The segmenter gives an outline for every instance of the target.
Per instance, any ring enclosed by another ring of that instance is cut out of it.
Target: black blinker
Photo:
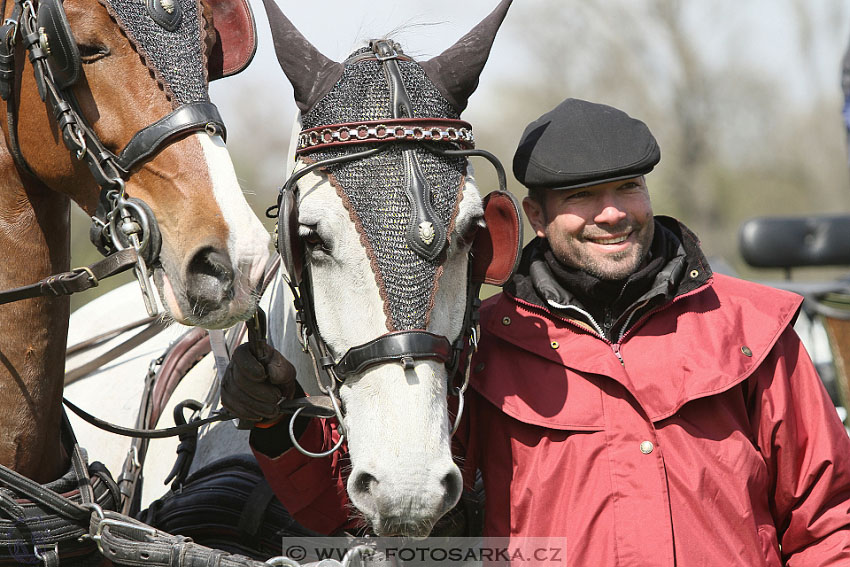
[[[37,20],[37,26],[41,47],[47,55],[46,62],[50,73],[58,89],[66,89],[78,81],[82,73],[80,53],[72,34],[61,0],[41,0],[38,5]]]

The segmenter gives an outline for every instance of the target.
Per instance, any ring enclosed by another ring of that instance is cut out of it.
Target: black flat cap
[[[660,160],[660,150],[655,138],[644,123],[610,106],[569,98],[527,126],[514,156],[513,169],[515,177],[528,188],[568,189],[634,177],[649,173]]]

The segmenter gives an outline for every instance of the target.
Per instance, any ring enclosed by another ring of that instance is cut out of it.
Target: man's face
[[[579,269],[603,280],[616,280],[626,278],[639,268],[646,256],[654,236],[654,223],[650,200],[644,177],[633,178],[574,189],[560,190],[546,190],[545,195],[545,210],[536,200],[526,197],[523,202],[523,207],[537,235],[548,239],[556,258],[565,265]]]

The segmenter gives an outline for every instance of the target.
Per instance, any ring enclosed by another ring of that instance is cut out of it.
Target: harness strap
[[[21,494],[33,501],[43,505],[64,518],[75,521],[84,520],[89,514],[88,510],[81,505],[68,499],[48,488],[4,466],[0,465],[0,483],[11,488],[16,492]]]
[[[338,363],[334,367],[334,372],[343,380],[350,375],[359,373],[370,366],[392,361],[401,361],[406,369],[413,367],[414,359],[433,359],[445,363],[452,359],[452,347],[447,338],[422,330],[407,330],[388,333],[361,345],[350,348]]]
[[[93,514],[89,529],[104,557],[117,565],[143,565],[153,567],[266,567],[267,563],[209,548],[195,543],[188,537],[167,534],[131,518],[111,512],[104,512],[103,517]]]
[[[154,317],[145,317],[117,328],[107,331],[85,340],[68,347],[65,352],[66,358],[88,351],[128,331],[153,323],[157,319]]]
[[[104,466],[99,463],[88,465],[63,416],[63,443],[71,459],[71,467],[63,477],[46,485],[41,485],[5,467],[0,466],[0,554],[0,565],[40,562],[47,567],[55,567],[61,559],[88,556],[97,551],[92,541],[83,538],[88,534],[90,507],[101,509],[114,507],[118,498],[117,490]]]
[[[206,418],[200,419],[187,424],[161,429],[140,429],[121,426],[111,423],[96,417],[83,410],[65,398],[63,398],[63,403],[74,413],[83,420],[92,425],[108,432],[123,436],[153,439],[177,436],[183,433],[193,431],[201,426],[211,423],[236,419],[229,412],[223,411],[218,412]]]
[[[168,324],[163,319],[155,318],[141,331],[118,345],[88,362],[66,373],[64,379],[64,386],[67,386],[85,377],[106,364],[116,359],[152,338],[167,328]]]
[[[63,273],[50,276],[36,283],[0,292],[0,305],[20,300],[44,296],[58,297],[84,291],[97,286],[100,280],[130,269],[137,261],[136,249],[128,248],[119,251],[105,258],[86,267],[79,268]]]
[[[156,122],[137,132],[128,143],[117,158],[117,164],[126,174],[133,166],[155,154],[165,142],[180,135],[200,130],[204,130],[211,134],[219,134],[226,140],[226,129],[216,106],[209,102],[196,102],[183,105]]]

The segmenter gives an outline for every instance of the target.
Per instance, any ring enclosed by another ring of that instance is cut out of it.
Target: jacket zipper
[[[554,314],[540,306],[528,302],[513,296],[510,296],[515,302],[532,310],[540,311],[550,316],[556,317],[568,324],[582,331],[594,334],[601,340],[608,344],[622,366],[626,366],[620,352],[620,347],[619,343],[614,343],[607,339],[602,332],[598,324],[590,314],[581,309],[574,306],[565,306],[555,303],[554,307],[564,310],[573,310],[587,317],[596,332],[594,332],[582,326],[577,323],[558,315]]]
[[[620,352],[620,343],[612,343],[611,346],[613,350],[614,353],[618,359],[621,365],[621,366],[625,367],[624,359],[623,358]]]

